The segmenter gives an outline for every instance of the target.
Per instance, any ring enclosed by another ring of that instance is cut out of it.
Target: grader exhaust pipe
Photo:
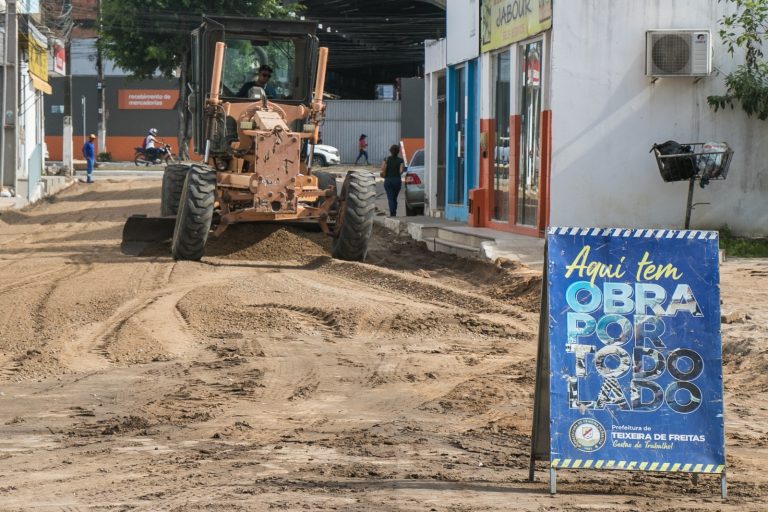
[[[319,55],[313,102],[313,110],[317,112],[321,112],[323,108],[324,85],[325,81],[328,58],[328,47],[321,47],[319,50]],[[316,124],[314,129],[313,140],[313,144],[317,144],[319,137],[319,124]]]
[[[220,103],[219,93],[221,86],[222,73],[224,56],[226,45],[222,42],[216,42],[213,64],[212,79],[209,98],[209,103],[216,108]],[[210,152],[210,137],[206,141],[203,163],[208,163]],[[209,117],[207,134],[210,136],[215,125],[215,116]]]
[[[221,85],[223,63],[226,44],[222,42],[217,42],[215,48],[210,95],[210,102],[213,104],[218,105],[220,101],[219,98],[219,93]]]

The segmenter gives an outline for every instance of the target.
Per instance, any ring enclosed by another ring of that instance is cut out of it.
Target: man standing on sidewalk
[[[87,142],[83,145],[82,152],[83,157],[86,159],[87,167],[87,176],[86,183],[93,183],[93,171],[95,159],[95,153],[94,140],[96,139],[96,135],[90,134]]]

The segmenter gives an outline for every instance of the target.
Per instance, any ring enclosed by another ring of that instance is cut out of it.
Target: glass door
[[[536,226],[539,207],[540,161],[541,92],[541,70],[542,40],[525,44],[521,48],[521,74],[519,83],[521,88],[521,108],[520,157],[517,181],[517,224],[525,226]]]
[[[446,183],[446,142],[445,138],[446,130],[446,79],[445,75],[440,75],[437,82],[438,120],[437,139],[438,143],[437,158],[437,206],[438,210],[444,210],[446,199],[445,195]]]
[[[494,161],[492,175],[492,220],[505,222],[509,222],[510,204],[510,189],[509,185],[510,173],[510,52],[506,51],[493,56],[493,64],[494,80],[494,116],[495,120]]]
[[[453,190],[451,192],[451,204],[463,204],[464,200],[465,176],[465,168],[464,163],[465,157],[466,111],[465,68],[461,67],[456,70],[455,77],[456,82],[455,91],[455,102],[454,106],[456,130],[457,144],[456,152],[454,156],[455,166],[455,177]]]

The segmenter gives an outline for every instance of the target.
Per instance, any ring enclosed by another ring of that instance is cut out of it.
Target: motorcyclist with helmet
[[[143,146],[145,150],[145,154],[147,159],[153,161],[160,157],[161,149],[155,145],[160,143],[160,141],[157,137],[158,131],[156,128],[150,128],[147,135],[144,140]]]

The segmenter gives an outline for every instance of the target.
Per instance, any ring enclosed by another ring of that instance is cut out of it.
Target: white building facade
[[[760,143],[768,129],[768,123],[747,116],[739,107],[715,113],[708,105],[707,96],[725,93],[724,77],[743,62],[743,57],[729,55],[718,34],[720,21],[733,4],[716,0],[531,0],[480,0],[479,86],[476,105],[480,121],[471,173],[478,177],[474,190],[469,190],[469,224],[542,237],[547,225],[652,228],[682,228],[685,219],[688,182],[664,183],[650,150],[653,144],[671,140],[682,142],[727,142],[735,151],[728,178],[702,189],[696,184],[694,202],[698,203],[692,213],[691,228],[717,229],[727,224],[738,235],[768,235],[768,147]],[[690,29],[710,34],[712,73],[705,76],[653,77],[646,74],[648,31]],[[426,147],[438,144],[428,128]],[[447,124],[446,141],[458,137]],[[427,100],[426,120],[436,118]],[[428,177],[436,176],[436,167],[428,162]],[[447,47],[455,35],[449,29]]]
[[[45,150],[44,133],[45,127],[44,94],[51,94],[51,87],[48,83],[48,38],[32,24],[31,19],[27,19],[26,25],[22,30],[21,36],[18,83],[19,88],[18,123],[18,145],[17,192],[32,203],[44,197],[46,190],[42,177],[45,164]]]

